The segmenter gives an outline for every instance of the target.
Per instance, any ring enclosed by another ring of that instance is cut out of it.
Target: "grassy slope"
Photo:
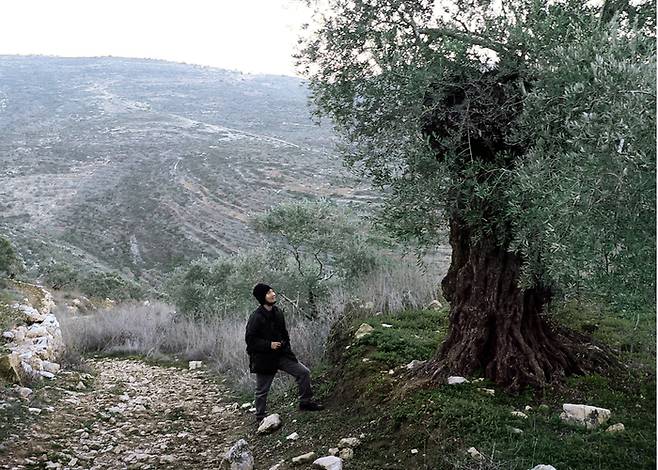
[[[413,311],[387,316],[353,318],[341,325],[342,333],[333,334],[329,351],[330,366],[315,372],[316,391],[330,406],[323,413],[301,414],[294,409],[294,391],[271,400],[270,411],[281,413],[286,423],[279,433],[257,438],[256,449],[263,466],[310,451],[323,455],[343,437],[365,434],[364,443],[355,450],[355,458],[344,465],[346,469],[385,469],[494,468],[527,469],[541,463],[554,465],[558,470],[579,469],[656,468],[655,318],[641,318],[635,330],[636,322],[612,317],[597,316],[588,310],[572,307],[559,313],[560,320],[576,328],[595,326],[594,337],[615,347],[629,368],[615,377],[590,376],[569,378],[564,386],[540,391],[528,390],[514,397],[487,382],[429,388],[409,387],[415,380],[398,367],[412,360],[429,358],[447,332],[447,311]],[[563,424],[558,417],[563,403],[583,403],[612,409],[612,418],[608,424],[623,422],[627,431],[617,434],[606,433],[604,429],[589,431]],[[372,335],[354,343],[351,335],[363,320],[376,328]],[[472,445],[487,457],[484,462],[475,462],[464,452]],[[523,411],[526,405],[533,407],[527,419],[511,416],[511,410]],[[302,436],[299,441],[289,442],[283,438],[294,430]],[[496,388],[495,397],[483,395],[478,387]],[[392,328],[381,327],[382,323],[392,324]],[[512,428],[524,430],[517,435]]]

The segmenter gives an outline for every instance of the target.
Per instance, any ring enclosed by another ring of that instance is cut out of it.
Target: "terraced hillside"
[[[152,280],[181,262],[199,256],[233,251],[259,242],[247,224],[249,216],[284,201],[305,196],[326,196],[346,201],[367,201],[377,197],[370,189],[356,184],[332,153],[333,145],[329,129],[312,124],[307,105],[308,93],[299,79],[280,76],[254,76],[228,71],[159,61],[111,58],[84,59],[0,56],[0,231],[15,240],[32,268],[52,258],[65,258],[80,265],[123,269]]]

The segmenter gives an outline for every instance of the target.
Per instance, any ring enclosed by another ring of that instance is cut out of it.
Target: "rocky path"
[[[68,390],[51,385],[57,397],[52,403],[45,403],[35,422],[21,432],[14,434],[4,443],[0,458],[0,468],[103,469],[140,469],[187,468],[194,469],[219,468],[224,452],[244,434],[253,415],[242,412],[231,399],[227,389],[215,381],[203,369],[191,370],[154,366],[133,359],[90,359],[90,364],[98,373],[92,387],[86,388],[79,383],[80,390]],[[38,413],[34,407],[30,413]]]

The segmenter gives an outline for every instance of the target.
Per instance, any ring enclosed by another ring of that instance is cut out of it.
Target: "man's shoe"
[[[305,403],[300,403],[299,408],[302,411],[319,411],[324,410],[324,406],[320,404],[313,402],[307,402]]]

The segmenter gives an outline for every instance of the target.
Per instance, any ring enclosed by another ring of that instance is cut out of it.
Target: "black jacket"
[[[251,373],[270,374],[275,374],[278,368],[278,361],[281,356],[286,356],[296,361],[297,359],[290,347],[290,339],[286,326],[284,316],[280,309],[275,305],[269,312],[262,305],[250,315],[246,328],[245,338]],[[282,347],[277,350],[271,349],[271,342],[283,342]]]

